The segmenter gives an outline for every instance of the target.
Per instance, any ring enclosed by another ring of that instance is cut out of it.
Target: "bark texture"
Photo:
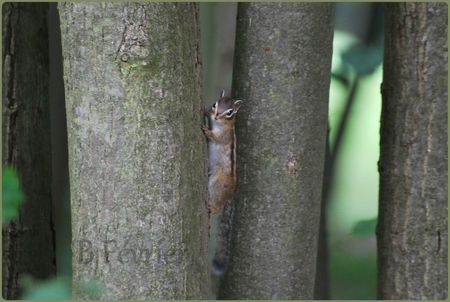
[[[333,4],[293,4],[239,3],[237,25],[233,96],[244,101],[239,113],[236,126],[238,145],[238,187],[235,198],[236,209],[229,269],[225,275],[219,296],[226,299],[313,299],[320,214],[322,182],[326,143],[328,98],[331,64],[333,24]]]
[[[75,297],[84,298],[93,297],[80,291],[80,282],[95,279],[103,283],[104,289],[100,299],[177,299],[206,298],[209,289],[208,258],[208,217],[206,207],[206,145],[200,129],[202,121],[199,50],[198,8],[196,4],[176,3],[107,3],[85,4],[66,3],[59,6],[63,49],[68,132],[73,241],[73,276]]]
[[[443,3],[400,3],[386,5],[386,30],[383,90],[380,173],[380,198],[379,221],[377,233],[378,237],[379,276],[378,281],[380,299],[447,299],[448,222],[447,217],[447,86],[447,5]]]
[[[26,3],[4,3],[3,8],[3,51],[2,55],[3,65],[2,92],[3,110],[2,165],[12,165],[17,170],[25,197],[18,218],[7,225],[3,226],[3,276],[2,294],[5,299],[18,299],[21,291],[18,285],[19,279],[25,275],[30,275],[35,278],[47,278],[55,273],[54,233],[53,228],[51,204],[51,156],[50,123],[48,92],[49,83],[47,18],[48,4]]]

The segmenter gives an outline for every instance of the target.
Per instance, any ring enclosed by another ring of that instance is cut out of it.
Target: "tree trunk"
[[[443,3],[399,3],[386,5],[386,30],[383,93],[380,172],[380,198],[379,221],[377,233],[378,239],[379,274],[378,281],[380,299],[447,299],[447,257],[448,253],[447,192],[447,5]]]
[[[49,2],[48,24],[49,44],[49,67],[50,71],[49,80],[49,94],[51,125],[52,165],[52,185],[53,217],[55,234],[56,267],[58,277],[70,277],[72,273],[71,268],[71,225],[70,202],[68,160],[67,131],[67,123],[65,109],[64,82],[63,75],[63,61],[61,45],[61,36],[59,18],[57,7],[57,2]]]
[[[287,4],[239,3],[238,10],[234,78],[234,97],[244,100],[236,125],[238,144],[238,187],[235,198],[236,208],[230,264],[220,291],[220,297],[227,299],[313,299],[320,214],[322,181],[326,146],[328,97],[331,63],[333,27],[333,6],[329,4]]]
[[[81,291],[81,282],[88,280],[98,280],[104,285],[101,299],[179,299],[206,298],[209,289],[208,258],[208,217],[206,207],[207,190],[206,145],[200,127],[202,120],[199,50],[198,8],[196,4],[119,3],[73,4],[60,4],[61,25],[67,105],[70,180],[72,209],[73,251],[73,281],[75,298],[89,298],[93,297]]]
[[[14,3],[4,3],[3,8],[3,118],[2,159],[3,165],[12,165],[18,173],[25,199],[18,218],[3,228],[3,297],[9,299],[18,299],[21,291],[18,285],[19,279],[26,274],[36,278],[47,278],[55,273],[54,235],[51,206],[51,151],[48,88],[49,83],[47,18],[48,4]]]
[[[319,226],[319,235],[317,251],[316,270],[314,292],[314,300],[329,300],[330,296],[329,283],[329,247],[328,242],[327,219],[327,213],[326,213],[331,186],[332,182],[331,181],[333,176],[331,172],[332,168],[329,139],[329,127],[327,127],[327,135],[325,155],[324,172],[323,178],[321,206],[320,213],[321,211]]]

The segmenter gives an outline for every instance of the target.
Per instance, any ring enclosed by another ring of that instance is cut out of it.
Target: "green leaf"
[[[333,76],[339,79],[343,79],[345,83],[351,78],[354,73],[354,71],[350,65],[345,61],[343,59],[344,54],[350,50],[354,46],[361,42],[356,36],[350,33],[338,30],[334,31],[333,47],[333,51],[332,66],[331,70]]]
[[[352,235],[357,236],[370,236],[375,234],[377,222],[377,218],[372,218],[374,219],[362,220],[361,220],[355,223],[352,230]]]
[[[332,74],[341,78],[351,78],[354,73],[360,76],[368,75],[374,72],[383,61],[384,49],[384,42],[381,36],[376,40],[369,43],[365,43],[352,34],[336,30],[334,34],[332,68]]]
[[[27,300],[67,300],[71,299],[70,278],[55,278],[45,281],[41,282],[37,282],[30,277],[26,276],[19,281],[24,288],[24,294],[20,299]]]
[[[342,59],[345,64],[352,67],[356,71],[358,75],[365,75],[373,73],[376,68],[382,63],[383,57],[383,45],[382,41],[368,45],[359,43],[350,47],[347,51],[342,54]]]
[[[22,203],[24,196],[20,188],[19,178],[16,173],[12,167],[6,167],[3,169],[2,186],[2,215],[3,223],[7,222],[11,219],[17,218],[19,213],[21,203]]]

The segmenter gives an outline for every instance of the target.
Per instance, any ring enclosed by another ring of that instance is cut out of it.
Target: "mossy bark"
[[[238,187],[235,197],[236,208],[232,239],[231,259],[220,290],[219,298],[230,299],[313,299],[320,213],[322,182],[326,145],[328,98],[331,64],[333,25],[333,4],[292,4],[240,3],[238,7],[233,96],[244,101],[239,113],[236,126],[238,145]]]
[[[55,274],[54,230],[53,232],[51,190],[52,177],[50,128],[50,113],[48,92],[49,84],[48,44],[47,20],[48,4],[22,3],[4,3],[3,8],[3,50],[2,57],[3,63],[2,92],[3,110],[2,165],[12,165],[17,171],[25,197],[18,218],[3,227],[3,262],[2,289],[3,297],[7,299],[18,299],[20,295],[19,279],[26,275],[41,279],[47,278]]]
[[[202,117],[199,52],[198,8],[196,4],[178,3],[107,3],[85,4],[64,3],[59,6],[63,49],[68,128],[73,241],[73,276],[75,296],[79,298],[93,298],[80,290],[80,281],[99,280],[104,286],[100,299],[177,299],[206,298],[209,289],[208,258],[208,217],[206,207],[206,145],[200,129]]]
[[[447,164],[447,96],[447,3],[398,3],[386,5],[386,25],[384,76],[382,88],[383,99],[382,116],[380,172],[380,197],[379,220],[377,233],[379,267],[378,282],[380,299],[447,299],[447,288],[448,284],[447,265],[448,251]]]

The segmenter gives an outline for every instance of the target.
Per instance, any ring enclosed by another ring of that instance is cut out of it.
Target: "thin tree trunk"
[[[3,97],[3,116],[2,159],[3,165],[12,165],[17,170],[25,197],[24,202],[17,219],[3,227],[3,298],[18,300],[21,290],[17,281],[26,274],[36,278],[47,278],[55,273],[54,235],[51,206],[51,151],[48,88],[49,83],[47,18],[48,4],[14,3],[5,3],[3,7]]]
[[[326,146],[328,95],[330,77],[333,27],[333,6],[329,4],[286,4],[240,3],[238,9],[233,96],[244,100],[237,122],[238,156],[238,188],[235,198],[236,208],[230,264],[220,291],[220,297],[227,299],[313,299],[320,214],[322,181]]]
[[[333,175],[330,173],[331,163],[329,136],[330,131],[328,127],[325,155],[323,182],[322,188],[321,211],[319,227],[319,235],[317,251],[316,270],[314,292],[314,300],[328,300],[330,296],[329,283],[329,251],[327,225],[327,213],[326,213],[328,202],[329,193],[331,188],[331,179]]]
[[[69,143],[69,163],[72,210],[73,250],[73,276],[75,297],[84,298],[93,297],[80,291],[80,281],[95,279],[104,283],[101,299],[177,299],[206,298],[209,290],[208,255],[208,217],[206,207],[206,145],[200,129],[202,121],[199,51],[198,8],[196,4],[176,3],[120,3],[74,4],[60,4],[61,30],[63,48]]]
[[[379,299],[447,299],[448,224],[447,219],[447,46],[447,5],[443,3],[401,3],[386,5],[386,30],[384,76],[382,89],[383,97],[380,172],[380,198],[379,221],[377,233],[378,239],[379,277],[378,275]]]
[[[63,61],[61,45],[61,36],[58,11],[56,1],[49,3],[48,25],[49,37],[49,67],[50,71],[49,80],[49,94],[51,125],[52,157],[52,185],[53,217],[55,233],[56,268],[58,277],[67,276],[71,276],[71,224],[69,184],[67,135],[67,125],[65,109],[64,83],[63,76]]]

